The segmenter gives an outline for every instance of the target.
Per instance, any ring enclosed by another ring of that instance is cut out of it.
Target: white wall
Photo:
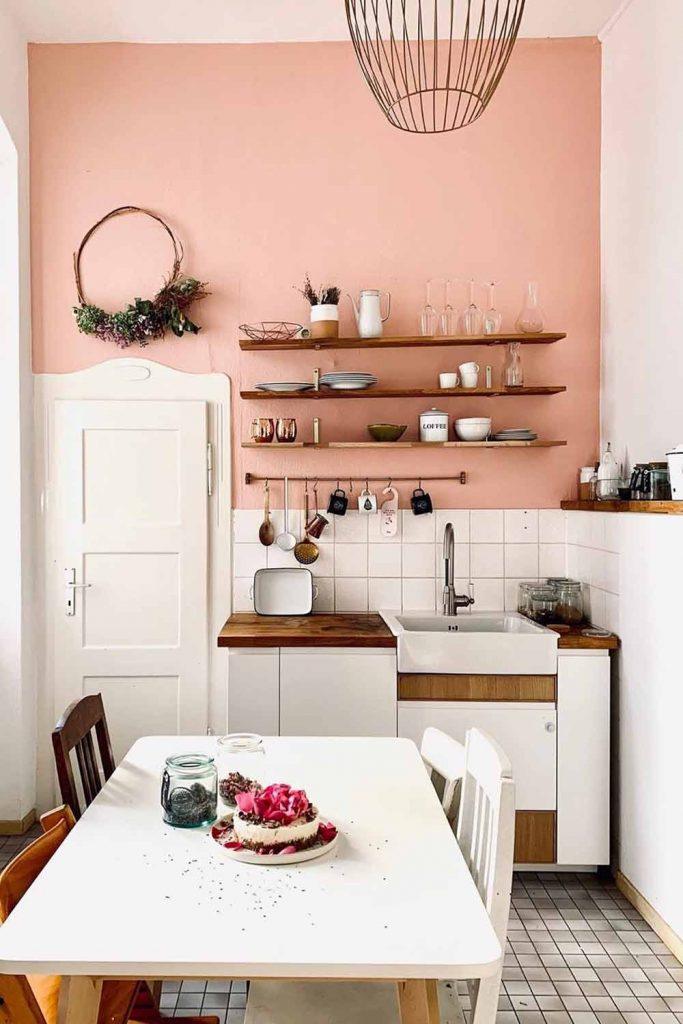
[[[0,235],[0,340],[2,359],[0,378],[0,479],[3,485],[0,506],[0,564],[3,576],[0,597],[0,820],[19,820],[35,805],[35,676],[31,650],[35,642],[31,627],[32,585],[31,569],[32,385],[30,367],[28,103],[26,42],[19,28],[4,10],[0,10]]]
[[[683,200],[683,135],[681,113],[683,90],[683,64],[680,58],[680,43],[683,36],[683,4],[678,0],[633,0],[603,40],[602,166],[603,178],[603,349],[602,433],[620,455],[626,448],[630,463],[662,458],[668,448],[683,441],[683,419],[681,415],[681,381],[683,377]]]

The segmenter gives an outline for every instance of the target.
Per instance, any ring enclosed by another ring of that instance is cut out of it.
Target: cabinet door
[[[253,732],[263,735],[279,735],[279,648],[255,649],[245,650],[230,649],[228,661],[228,713],[227,732]]]
[[[385,650],[357,649],[290,648],[281,650],[280,677],[280,735],[351,736],[396,736],[396,654]]]
[[[577,865],[605,865],[610,863],[609,826],[610,746],[610,656],[604,652],[570,652],[558,658],[558,790],[557,863]]]
[[[480,728],[500,743],[511,761],[515,783],[516,805],[518,810],[553,810],[556,806],[556,713],[553,705],[517,704],[505,705],[483,702],[401,702],[398,706],[398,735],[413,739],[419,747],[425,727],[436,726],[463,743],[468,729],[474,727]]]

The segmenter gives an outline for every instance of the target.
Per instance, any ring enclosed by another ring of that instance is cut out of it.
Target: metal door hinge
[[[214,468],[213,459],[213,446],[211,442],[207,442],[207,492],[209,497],[211,497],[213,493],[213,472]]]

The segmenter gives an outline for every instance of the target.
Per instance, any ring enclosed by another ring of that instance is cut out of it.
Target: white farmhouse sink
[[[426,673],[511,674],[555,674],[557,670],[557,655],[558,635],[553,631],[537,625],[516,613],[468,613],[456,616],[431,615],[380,611],[381,615],[397,640],[399,672]]]

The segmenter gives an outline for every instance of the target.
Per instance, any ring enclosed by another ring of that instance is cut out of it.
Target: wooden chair
[[[0,873],[0,925],[9,916],[64,840],[76,821],[69,806],[62,806],[40,817],[44,833],[22,850]],[[57,1024],[61,976],[26,975],[0,975],[0,1024]],[[136,979],[116,981],[105,981],[102,987],[98,1024],[127,1024],[134,1021],[143,1024],[161,1024],[170,1019],[160,1014],[146,983]],[[217,1016],[187,1018],[185,1024],[220,1024]]]
[[[512,884],[515,824],[515,796],[511,765],[502,748],[484,732],[474,728],[466,733],[465,766],[456,835],[462,853],[485,906],[503,951],[506,943]],[[495,1024],[503,968],[494,977],[468,983],[472,1008],[471,1024]]]
[[[423,735],[420,750],[421,756],[433,781],[435,773],[443,779],[442,805],[449,822],[454,823],[457,818],[459,803],[461,782],[465,768],[465,747],[458,741],[444,732],[434,727],[427,727]]]
[[[84,697],[74,702],[67,708],[52,732],[52,740],[58,778],[62,800],[71,808],[76,819],[82,814],[71,762],[71,752],[75,750],[84,800],[86,808],[101,790],[103,782],[109,779],[116,767],[113,755],[103,703],[100,693]],[[101,771],[96,758],[94,732],[101,764]]]

